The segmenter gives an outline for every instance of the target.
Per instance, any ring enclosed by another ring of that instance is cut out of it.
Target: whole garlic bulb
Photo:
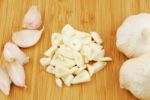
[[[121,88],[124,88],[128,90],[134,95],[138,98],[144,100],[150,100],[150,54],[146,54],[144,55],[143,55],[139,57],[127,60],[122,66],[120,72],[120,82]]]
[[[128,57],[130,58],[133,57],[137,57],[148,52],[150,52],[150,14],[145,13],[141,13],[141,14],[131,16],[127,18],[119,28],[117,32],[117,39],[116,44],[118,49]]]

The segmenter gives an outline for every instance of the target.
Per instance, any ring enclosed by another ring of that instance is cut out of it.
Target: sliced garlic
[[[7,42],[4,47],[3,53],[5,60],[9,61],[7,62],[13,62],[11,61],[17,60],[19,63],[24,64],[28,63],[29,61],[29,57],[22,51],[14,44],[10,42]]]
[[[48,58],[52,58],[52,57],[57,49],[57,46],[53,46],[47,50],[44,54],[44,55],[50,57]]]
[[[90,37],[85,37],[81,39],[82,43],[85,44],[90,44],[92,42],[92,38]]]
[[[26,29],[16,32],[13,33],[12,40],[14,43],[20,47],[25,48],[31,47],[35,45],[40,39],[44,28],[43,27],[40,31],[38,30],[28,30]]]
[[[69,66],[71,66],[68,68],[71,68],[75,66],[76,64],[75,60],[73,60],[65,57],[63,58],[65,63]]]
[[[71,83],[73,84],[77,84],[87,82],[91,80],[91,78],[89,74],[86,70],[84,70],[76,76],[75,77],[72,81]]]
[[[51,41],[52,45],[60,45],[61,44],[63,39],[62,38],[61,34],[59,33],[53,33],[51,37]]]
[[[90,76],[92,76],[94,74],[95,70],[95,68],[91,65],[87,64],[87,66]]]
[[[7,65],[7,71],[13,83],[17,86],[22,87],[26,87],[25,82],[25,75],[24,68],[19,62],[15,61],[13,63],[12,61],[8,67]]]
[[[47,57],[48,58],[42,58],[40,59],[40,63],[42,66],[46,66],[50,65],[51,61],[51,59]]]
[[[60,78],[56,78],[56,85],[61,88],[62,88],[62,80]]]
[[[103,41],[102,40],[100,36],[97,32],[91,32],[91,35],[94,40],[97,44],[102,44]]]
[[[72,74],[72,71],[67,68],[63,67],[57,67],[56,65],[55,70],[55,76],[59,78],[60,77],[66,76],[67,75]]]
[[[36,29],[40,27],[42,23],[41,14],[39,10],[38,11],[37,6],[32,6],[25,15],[23,21],[23,27],[25,28],[32,29]]]
[[[74,50],[80,51],[79,50],[81,49],[82,45],[81,41],[79,39],[75,39],[71,38],[73,39],[65,45],[67,45]]]
[[[74,73],[75,75],[76,73],[76,75],[80,73],[88,67],[85,65],[77,69]],[[78,66],[77,65],[77,67],[78,67]]]
[[[51,65],[49,65],[46,69],[47,72],[51,74],[55,74],[55,68]]]
[[[9,95],[10,91],[10,89],[11,81],[7,72],[5,68],[1,65],[0,66],[0,89],[5,95]]]
[[[74,78],[75,77],[71,74],[63,77],[62,76],[62,80],[63,80],[65,85],[68,86],[70,86],[72,81]]]
[[[84,63],[84,61],[82,56],[79,52],[75,51],[73,52],[74,54],[75,61],[77,65],[77,66],[82,67],[83,67]]]
[[[102,62],[107,61],[112,61],[112,58],[110,57],[102,57],[97,59],[99,60],[97,61],[104,61]]]
[[[74,59],[74,58],[72,50],[65,45],[61,45],[59,49],[58,48],[57,53],[65,57],[72,59]]]
[[[106,63],[107,62],[97,62],[92,65],[94,68],[95,69],[94,72],[95,73],[101,70],[105,67]]]

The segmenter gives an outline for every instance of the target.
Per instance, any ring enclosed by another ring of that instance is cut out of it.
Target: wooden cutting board
[[[8,97],[4,95],[0,91],[0,100],[137,100],[130,93],[120,88],[119,83],[119,70],[121,65],[126,59],[126,57],[118,51],[115,45],[115,40],[116,40],[115,36],[117,29],[119,26],[127,16],[135,14],[142,12],[150,12],[150,0],[0,0],[0,55],[1,55],[3,47],[6,42],[11,40],[12,32],[20,30],[23,17],[25,13],[31,5],[37,5],[42,12],[43,24],[45,28],[43,35],[41,39],[38,44],[31,48],[22,50],[29,55],[30,59],[30,63],[25,65],[26,79],[27,89],[19,88],[13,85],[12,86],[10,95]],[[104,70],[101,71],[94,75],[89,83],[82,84],[69,87],[63,86],[63,88],[58,88],[55,84],[55,77],[45,72],[45,69],[39,64],[39,60],[42,56],[44,52],[50,47],[50,37],[52,32],[60,32],[63,26],[68,23],[77,29],[88,32],[95,31],[99,32],[102,37],[104,41],[104,47],[106,51],[106,55],[113,57],[113,62],[108,63]]]

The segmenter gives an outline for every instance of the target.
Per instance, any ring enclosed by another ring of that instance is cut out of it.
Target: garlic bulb
[[[141,13],[141,14],[131,16],[127,18],[126,19],[123,23],[119,28],[117,32],[117,39],[116,44],[118,49],[128,57],[130,58],[131,57],[137,57],[143,54],[150,52],[150,14],[145,13]]]
[[[25,82],[25,73],[24,68],[19,62],[15,61],[13,63],[12,61],[9,65],[8,67],[7,65],[7,70],[10,77],[13,83],[17,86],[22,87],[26,87]]]
[[[40,31],[38,30],[26,30],[26,29],[16,32],[13,33],[12,40],[14,43],[20,47],[25,48],[31,47],[35,45],[40,39],[44,28],[43,27]]]
[[[1,65],[0,66],[0,89],[5,95],[9,95],[10,89],[11,81],[7,72],[5,68]]]
[[[10,62],[16,60],[20,63],[23,64],[25,64],[29,62],[29,57],[22,51],[20,50],[22,49],[20,49],[14,44],[10,42],[7,42],[4,47],[3,54],[6,61]]]
[[[40,27],[42,23],[41,14],[39,10],[38,11],[37,6],[32,6],[29,10],[24,17],[23,22],[23,27],[25,28],[32,29],[36,29]]]
[[[150,100],[150,54],[146,54],[144,55],[143,55],[139,57],[127,60],[122,66],[120,72],[120,83],[121,87],[126,89],[128,90],[134,95],[140,99],[145,100]]]

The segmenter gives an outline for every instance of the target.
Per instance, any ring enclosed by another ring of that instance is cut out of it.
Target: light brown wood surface
[[[23,17],[25,13],[31,5],[37,5],[42,13],[43,23],[45,29],[41,39],[36,46],[28,49],[22,49],[31,57],[30,62],[25,66],[26,78],[26,83],[29,88],[25,89],[19,88],[13,85],[12,86],[10,95],[8,97],[4,95],[0,92],[0,100],[137,100],[130,93],[120,88],[119,83],[119,70],[121,65],[126,59],[126,57],[120,53],[118,51],[115,45],[115,37],[116,31],[119,26],[126,17],[130,15],[136,14],[142,12],[150,12],[150,0],[0,0],[0,55],[1,55],[3,47],[6,42],[11,40],[11,36],[13,31],[17,31],[21,29],[21,25]],[[103,70],[94,75],[92,79],[89,83],[82,84],[69,87],[63,86],[62,90],[55,85],[55,77],[45,72],[44,68],[39,64],[39,60],[43,55],[44,51],[50,47],[50,37],[52,32],[60,32],[63,26],[68,23],[74,27],[81,30],[89,32],[91,31],[95,31],[99,32],[102,37],[104,41],[104,47],[106,51],[106,55],[113,57],[113,62],[108,63],[107,67]]]

